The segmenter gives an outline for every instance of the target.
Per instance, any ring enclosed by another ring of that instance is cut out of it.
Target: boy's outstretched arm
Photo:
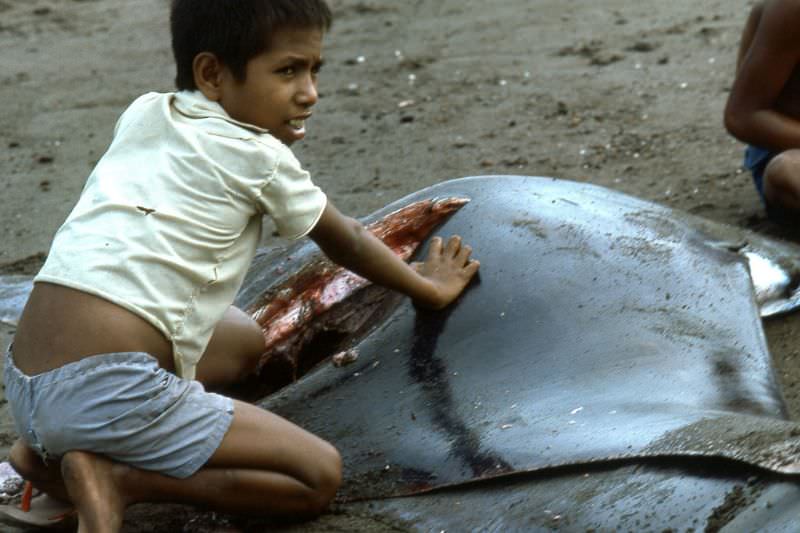
[[[791,106],[796,110],[800,109],[800,96],[787,94],[787,84],[800,82],[797,78],[800,64],[800,34],[797,30],[800,24],[800,2],[788,0],[774,0],[758,4],[751,13],[742,35],[736,77],[726,105],[724,118],[726,129],[734,136],[744,142],[778,151],[800,147],[800,121],[795,113],[787,114],[786,107]]]
[[[329,201],[320,219],[309,235],[330,259],[372,282],[408,295],[419,305],[436,309],[443,308],[457,298],[480,267],[478,261],[470,260],[471,248],[461,242],[460,236],[451,237],[445,245],[438,236],[432,239],[428,255],[425,261],[412,267],[406,263],[379,239],[372,234],[359,221],[341,214]]]

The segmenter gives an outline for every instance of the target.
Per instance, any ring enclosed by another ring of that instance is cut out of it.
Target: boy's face
[[[305,137],[305,122],[311,115],[311,107],[318,101],[317,84],[317,75],[322,63],[322,31],[314,29],[284,29],[275,32],[267,50],[250,60],[246,67],[246,77],[244,82],[237,81],[226,67],[223,76],[219,103],[233,119],[269,130],[271,134],[287,145]]]

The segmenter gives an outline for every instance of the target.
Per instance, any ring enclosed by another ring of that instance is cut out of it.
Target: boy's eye
[[[290,76],[294,74],[295,72],[295,68],[291,66],[281,68],[278,72],[283,75]]]

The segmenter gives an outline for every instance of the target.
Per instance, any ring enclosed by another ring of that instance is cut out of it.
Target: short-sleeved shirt
[[[49,255],[35,281],[57,283],[108,299],[149,321],[171,341],[178,375],[194,380],[195,368],[217,324],[236,295],[260,241],[262,215],[270,215],[282,237],[299,238],[313,229],[327,204],[325,194],[314,185],[289,148],[265,130],[232,120],[220,105],[205,98],[198,90],[164,94],[150,93],[137,98],[118,120],[112,143],[91,174],[75,207],[55,236]]]

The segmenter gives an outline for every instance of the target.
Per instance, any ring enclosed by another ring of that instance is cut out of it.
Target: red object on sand
[[[24,488],[20,505],[21,510],[25,512],[29,512],[31,507],[31,503],[33,487],[32,483],[29,481],[25,481]]]

